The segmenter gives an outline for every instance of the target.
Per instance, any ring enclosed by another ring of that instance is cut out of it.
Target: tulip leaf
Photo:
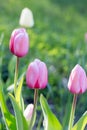
[[[15,130],[28,130],[28,124],[24,116],[23,115],[23,114],[18,104],[12,94],[9,94],[9,96],[13,105],[14,110],[15,114],[16,121],[17,129]]]
[[[52,112],[50,109],[48,104],[47,101],[43,95],[41,95],[40,98],[40,102],[43,113],[44,117],[44,130],[62,130],[62,127],[59,121],[56,117]]]
[[[5,98],[4,100],[4,95],[2,90],[0,90],[0,104],[3,117],[5,122],[6,128],[8,130],[16,130],[16,122],[15,118],[9,111],[6,105]]]
[[[87,110],[78,121],[73,127],[72,130],[84,130],[87,124]]]
[[[16,89],[16,100],[19,105],[19,106],[23,111],[24,109],[24,104],[22,96],[22,92],[21,94],[22,90],[22,87],[24,78],[22,75],[22,77],[17,88]]]

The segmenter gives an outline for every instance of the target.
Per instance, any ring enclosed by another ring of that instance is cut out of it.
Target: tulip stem
[[[36,110],[37,105],[38,93],[38,89],[35,89],[34,92],[34,107],[32,116],[29,127],[29,130],[32,130],[34,118]]]
[[[18,68],[19,62],[19,58],[17,56],[16,64],[15,71],[14,84],[14,94],[16,97],[16,90],[18,77]]]
[[[77,96],[78,95],[74,94],[72,106],[71,111],[70,117],[68,130],[72,130],[72,128],[74,121],[74,117],[76,106]]]

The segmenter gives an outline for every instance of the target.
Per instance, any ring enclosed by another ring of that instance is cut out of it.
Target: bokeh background
[[[10,53],[9,48],[9,41],[12,30],[20,27],[19,22],[21,12],[23,8],[27,7],[32,10],[35,24],[33,28],[27,28],[27,31],[29,35],[30,41],[30,47],[28,55],[20,60],[19,75],[19,77],[25,72],[28,66],[28,64],[36,58],[38,58],[45,62],[48,68],[49,76],[49,82],[46,89],[44,90],[40,90],[38,94],[43,93],[48,100],[51,109],[56,115],[59,119],[62,124],[67,128],[69,117],[70,111],[73,95],[69,92],[67,88],[67,84],[70,72],[74,66],[78,63],[87,71],[87,40],[85,39],[85,35],[87,31],[87,0],[0,0],[0,86],[3,86],[4,92],[6,96],[7,103],[10,110],[11,112],[11,104],[8,97],[8,93],[7,89],[14,81],[14,76],[15,64],[16,58]],[[87,92],[82,95],[80,95],[79,94],[77,103],[75,121],[77,121],[87,108]],[[26,85],[26,81],[24,81],[23,88],[23,95],[25,102],[26,105],[33,102],[33,90],[30,90]],[[41,122],[43,119],[40,106],[38,108],[38,116],[37,117],[39,121],[39,125],[38,127],[36,123],[37,130],[39,130],[39,126],[43,124]],[[4,126],[3,119],[0,118],[0,124],[1,130],[5,130]],[[39,100],[38,103],[39,105]]]

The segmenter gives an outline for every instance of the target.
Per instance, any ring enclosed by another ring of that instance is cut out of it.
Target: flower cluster
[[[35,115],[36,107],[37,103],[38,89],[43,89],[47,86],[48,80],[48,73],[47,68],[45,63],[38,59],[35,59],[34,61],[30,63],[26,72],[26,83],[28,87],[35,90],[34,97],[34,106],[33,104],[29,104],[25,110],[24,112],[24,116],[29,123],[30,120],[30,124],[29,129],[31,130],[33,126],[33,122]],[[71,112],[69,124],[69,130],[73,127],[73,123],[75,110],[76,104],[77,95],[80,94],[84,93],[87,89],[87,79],[85,70],[78,64],[72,69],[69,79],[68,84],[68,88],[71,93],[74,94],[74,97]],[[28,53],[29,47],[29,40],[28,35],[25,29],[23,28],[19,28],[21,29],[15,29],[12,33],[10,40],[9,48],[10,48],[11,53],[12,53],[19,58],[23,57]]]
[[[26,82],[29,88],[34,89],[35,89],[35,91],[34,106],[33,104],[29,104],[25,110],[24,112],[24,116],[29,123],[30,121],[30,124],[29,129],[31,130],[33,126],[33,122],[35,115],[36,108],[37,102],[37,98],[38,94],[37,96],[38,89],[43,89],[47,86],[48,80],[48,73],[46,64],[39,59],[35,59],[32,63],[29,64],[26,74]],[[25,29],[23,28],[19,28],[14,30],[13,31],[10,38],[9,48],[12,54],[16,56],[17,57],[17,61],[18,61],[18,59],[23,57],[27,55],[29,48],[29,38],[27,33]],[[19,63],[17,62],[16,68],[15,72],[15,76],[14,85],[15,83],[14,90],[14,94],[16,97],[17,81],[18,65]]]
[[[42,89],[46,87],[48,80],[48,74],[46,64],[38,59],[35,59],[34,62],[30,63],[30,65],[28,67],[26,74],[26,81],[29,88],[38,89]],[[19,57],[23,57],[28,53],[29,45],[29,40],[28,35],[25,29],[23,28],[19,28],[21,29],[15,29],[12,33],[10,40],[9,49],[10,47],[11,54],[12,52],[15,56]]]
[[[47,67],[45,63],[39,59],[36,58],[33,62],[30,63],[27,69],[26,74],[26,83],[29,88],[34,90],[34,103],[27,106],[25,110],[24,106],[25,108],[24,101],[22,96],[22,92],[23,76],[21,79],[19,83],[18,82],[18,71],[19,59],[27,55],[29,50],[30,43],[28,34],[25,28],[20,28],[13,30],[13,31],[10,38],[9,48],[11,53],[16,56],[17,60],[15,69],[14,84],[12,85],[14,88],[14,94],[10,93],[9,92],[9,97],[11,100],[13,107],[15,115],[11,114],[8,109],[6,105],[6,103],[3,92],[3,90],[1,87],[0,98],[0,105],[2,113],[6,127],[7,130],[32,130],[35,122],[36,116],[36,110],[37,106],[38,94],[39,89],[43,89],[47,86],[48,82],[48,72]],[[72,94],[74,94],[70,117],[68,128],[68,130],[77,130],[79,127],[79,130],[84,130],[85,127],[87,123],[87,112],[84,113],[80,120],[76,123],[74,123],[74,119],[76,104],[78,94],[83,94],[87,89],[87,78],[85,70],[78,64],[72,69],[68,83],[68,87],[67,87]],[[61,124],[57,118],[52,112],[50,109],[46,99],[42,94],[40,97],[41,110],[42,109],[44,117],[44,121],[43,122],[44,126],[44,130],[61,130],[65,129]],[[21,15],[20,20],[19,22],[21,26],[28,27],[32,27],[34,24],[33,15],[31,11],[27,8],[26,8],[22,11]],[[87,42],[87,33],[85,37],[86,39]]]

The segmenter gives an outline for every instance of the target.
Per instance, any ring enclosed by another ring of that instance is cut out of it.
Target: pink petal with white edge
[[[36,62],[37,65],[39,65],[41,61],[39,59],[35,59],[34,62]]]
[[[37,64],[34,62],[33,62],[29,65],[26,75],[26,81],[29,88],[33,88],[34,90],[34,88],[39,76],[39,70]]]
[[[28,40],[29,42],[28,38],[28,35],[27,34],[23,34],[21,33],[15,37],[14,44],[14,51],[15,55],[19,56],[20,57],[25,56],[28,52],[29,45]]]
[[[44,62],[40,62],[39,65],[39,80],[38,78],[39,87],[40,89],[44,89],[46,86],[48,82],[48,75],[47,68]]]
[[[80,88],[78,80],[79,80],[79,76],[76,74],[74,70],[71,71],[73,72],[71,72],[68,84],[68,89],[69,87],[70,92],[75,93],[76,93],[76,94],[80,92]]]
[[[86,91],[87,87],[87,80],[85,71],[83,69],[80,71],[82,71],[80,75],[80,83],[81,93],[84,93]]]

